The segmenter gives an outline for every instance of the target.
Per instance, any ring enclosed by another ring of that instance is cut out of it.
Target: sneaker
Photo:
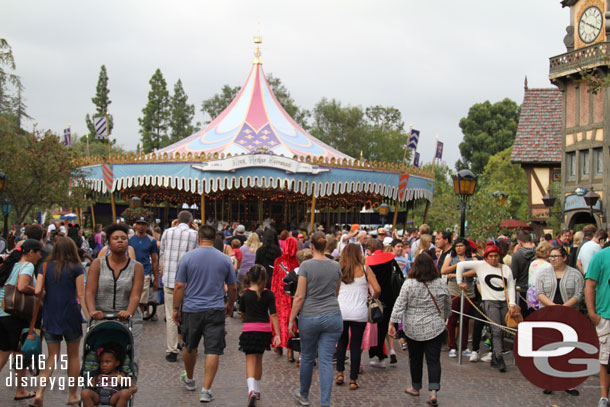
[[[177,360],[177,353],[176,353],[171,352],[167,354],[165,358],[167,362],[176,362]]]
[[[401,344],[401,348],[404,352],[405,351],[408,349],[408,346],[406,342],[402,343]]]
[[[259,400],[261,399],[261,392],[256,392],[256,399]]]
[[[156,314],[151,317],[150,321],[158,321],[158,317]]]
[[[202,390],[201,393],[200,402],[209,402],[215,399],[211,391],[209,390]]]
[[[369,360],[371,361],[369,362],[371,366],[375,363],[379,363],[379,358],[376,356],[375,356]]]
[[[504,359],[502,356],[501,356],[496,359],[497,364],[497,368],[498,368],[500,372],[506,372],[507,367],[506,366]]]
[[[296,388],[294,392],[294,395],[296,399],[302,406],[306,406],[310,405],[308,398],[302,396],[300,392],[300,389]]]
[[[188,379],[186,371],[183,371],[181,375],[180,376],[180,380],[184,385],[188,391],[194,391],[196,388],[196,383],[194,379]]]
[[[499,358],[498,358],[494,355],[493,354],[490,362],[490,366],[494,368],[498,368],[499,366]]]
[[[391,354],[390,357],[390,364],[396,364],[397,362],[397,358],[395,354]]]
[[[463,356],[470,357],[472,353],[472,351],[468,349],[467,349],[462,352],[462,354]]]
[[[480,361],[485,362],[490,362],[492,359],[492,353],[490,352],[484,355],[480,358]]]
[[[608,407],[608,399],[606,398],[600,398],[598,405],[598,407]]]
[[[449,357],[452,358],[456,358],[457,356],[457,350],[455,349],[450,349],[449,353]]]
[[[256,403],[256,392],[252,391],[251,391],[248,396],[247,405],[249,407],[254,407]]]
[[[472,351],[470,357],[470,362],[471,362],[475,363],[479,361],[479,355],[478,351]]]
[[[386,362],[385,360],[381,360],[381,361],[377,359],[378,360],[373,360],[369,363],[372,367],[381,368],[386,368],[387,366]]]

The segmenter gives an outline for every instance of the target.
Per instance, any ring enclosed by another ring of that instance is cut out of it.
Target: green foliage
[[[17,124],[18,127],[21,127],[23,119],[32,119],[26,112],[27,107],[23,95],[24,87],[19,76],[14,73],[16,66],[11,48],[6,40],[0,38],[0,115]]]
[[[433,230],[451,230],[459,233],[460,212],[457,208],[459,204],[457,196],[455,195],[451,181],[452,170],[444,163],[434,166],[435,183],[434,188],[434,198],[429,210],[427,222]],[[432,170],[432,164],[423,166],[425,169]]]
[[[363,110],[360,106],[344,106],[335,99],[330,100],[323,98],[313,109],[313,120],[310,131],[313,136],[344,153],[357,159],[361,156],[369,161],[402,162],[407,139],[400,111],[392,107],[372,106]]]
[[[140,130],[142,148],[145,153],[149,153],[153,151],[169,145],[168,129],[170,117],[170,100],[166,82],[160,70],[161,69],[157,69],[149,81],[151,88],[148,95],[148,104],[142,109],[143,117],[139,118]]]
[[[92,115],[86,114],[86,122],[90,138],[90,143],[101,143],[106,144],[105,140],[95,138],[95,127],[92,119],[103,116],[108,112],[109,106],[112,102],[109,98],[108,77],[105,65],[102,65],[100,71],[96,88],[96,95],[91,100],[95,106],[95,113]],[[108,126],[109,134],[112,134],[113,124],[113,118],[111,114],[108,114]]]
[[[170,133],[170,143],[176,142],[192,134],[195,130],[192,124],[195,109],[193,105],[188,104],[188,97],[183,88],[181,80],[179,78],[174,87],[174,92],[170,102],[170,119],[169,123]]]
[[[72,136],[72,144],[71,149],[78,157],[95,156],[107,156],[108,150],[107,142],[92,142],[91,137],[87,146],[87,136],[79,136],[75,132]],[[112,140],[111,145],[111,154],[121,154],[127,152],[122,147],[116,144],[116,140]]]
[[[511,146],[514,142],[520,115],[520,107],[513,101],[507,98],[492,105],[489,101],[475,104],[469,109],[468,116],[460,120],[459,125],[464,135],[463,141],[459,145],[460,152],[462,157],[455,165],[458,170],[469,168],[473,173],[478,174],[482,173],[490,157],[495,154]]]
[[[16,216],[16,222],[20,223],[34,207],[48,209],[57,205],[69,207],[77,207],[86,205],[85,195],[87,190],[79,185],[83,185],[83,173],[75,166],[75,153],[64,145],[57,136],[48,131],[35,136],[25,132],[7,119],[0,117],[0,141],[3,147],[0,151],[0,170],[7,175],[7,184],[4,194],[10,201]]]

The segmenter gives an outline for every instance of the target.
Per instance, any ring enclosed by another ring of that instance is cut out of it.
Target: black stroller
[[[99,372],[99,366],[97,356],[97,350],[106,343],[111,342],[119,344],[123,349],[125,356],[123,363],[122,370],[131,380],[132,384],[137,383],[138,367],[133,361],[134,355],[134,348],[132,333],[132,323],[129,319],[129,328],[120,322],[116,321],[118,313],[104,313],[104,321],[92,326],[92,319],[87,323],[87,332],[83,344],[83,355],[80,373],[87,383],[89,378],[96,376]],[[133,396],[128,405],[133,407]]]

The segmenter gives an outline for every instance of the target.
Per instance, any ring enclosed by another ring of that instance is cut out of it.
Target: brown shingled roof
[[[547,89],[530,89],[526,88],[519,123],[510,161],[516,163],[560,163],[562,156],[562,116],[561,93],[557,88]]]

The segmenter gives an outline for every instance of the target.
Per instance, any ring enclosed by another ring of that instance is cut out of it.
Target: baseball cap
[[[236,229],[237,232],[241,233],[245,232],[245,226],[243,225],[238,225]]]
[[[141,216],[136,219],[135,223],[144,223],[148,224],[148,222],[145,217]]]
[[[389,246],[392,245],[393,239],[394,238],[389,237],[385,237],[383,241],[383,245],[385,246]]]
[[[351,231],[354,231],[360,229],[360,225],[358,224],[353,224],[351,227]]]
[[[387,232],[384,228],[380,228],[377,230],[377,234],[387,234]]]
[[[300,238],[304,237],[305,236],[301,233],[298,233],[297,237]]]

